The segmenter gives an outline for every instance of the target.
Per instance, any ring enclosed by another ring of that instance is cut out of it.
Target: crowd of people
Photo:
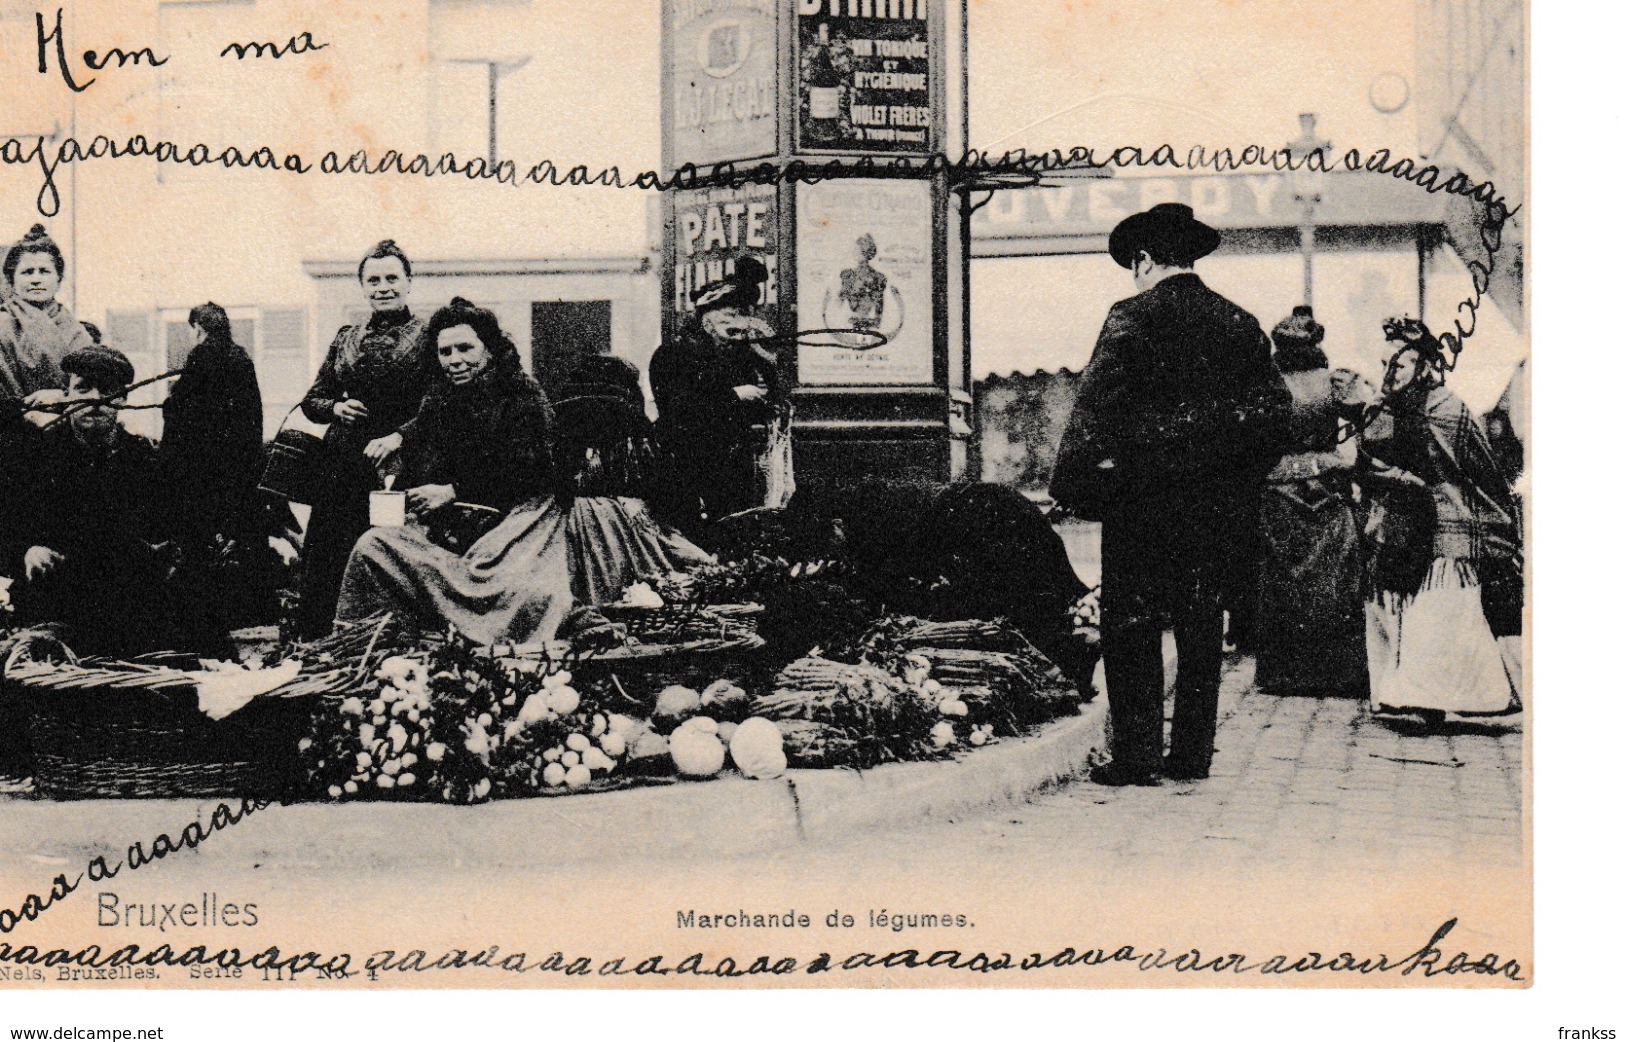
[[[127,431],[117,419],[136,374],[127,356],[101,343],[96,326],[79,322],[56,298],[66,267],[62,252],[39,225],[6,251],[0,293],[0,482],[7,491],[0,503],[0,570],[8,600],[22,619],[67,625],[85,650],[154,650],[178,642],[212,654],[230,653],[229,630],[265,607],[250,602],[270,567],[263,512],[253,493],[261,450],[261,401],[252,361],[232,339],[226,312],[215,304],[199,305],[188,314],[193,346],[162,407],[166,434],[160,445]]]
[[[15,623],[56,625],[81,652],[131,654],[162,649],[229,657],[232,627],[266,620],[277,585],[296,589],[293,634],[306,640],[383,611],[402,613],[430,630],[450,626],[483,643],[529,643],[552,638],[574,608],[612,603],[633,583],[713,560],[706,548],[751,538],[763,525],[796,533],[794,554],[861,559],[878,603],[899,602],[894,586],[926,589],[950,574],[983,614],[1018,617],[1056,661],[1070,665],[1064,607],[1082,593],[1058,536],[1021,494],[990,486],[881,488],[859,481],[791,498],[783,438],[790,413],[772,329],[764,315],[765,267],[750,260],[692,294],[692,314],[653,357],[649,373],[660,420],[649,421],[637,367],[611,355],[579,357],[548,395],[524,369],[518,350],[493,313],[457,298],[424,319],[411,310],[412,262],[392,240],[379,243],[358,263],[358,284],[372,314],[338,331],[298,412],[323,436],[282,457],[262,443],[263,414],[254,367],[218,305],[202,304],[189,315],[195,343],[165,400],[163,437],[156,445],[118,424],[136,373],[125,355],[99,343],[54,297],[66,267],[60,250],[37,228],[6,254],[6,323],[0,327],[0,462],[10,489],[0,527]],[[299,544],[296,582],[277,570],[266,545],[284,532]],[[373,495],[399,491],[407,523],[374,524]],[[301,534],[276,490],[295,485],[311,512]]]
[[[1437,724],[1450,714],[1494,716],[1518,710],[1523,579],[1520,515],[1508,483],[1509,454],[1493,449],[1483,424],[1444,383],[1453,361],[1439,341],[1416,319],[1391,319],[1381,331],[1392,352],[1380,389],[1349,370],[1332,370],[1320,345],[1326,333],[1307,306],[1298,308],[1266,337],[1257,319],[1205,286],[1193,265],[1220,246],[1220,235],[1181,204],[1164,204],[1123,220],[1108,238],[1112,259],[1131,272],[1136,294],[1111,308],[1082,379],[1049,490],[1063,510],[1102,522],[1101,627],[1112,724],[1111,762],[1093,772],[1095,782],[1116,786],[1207,778],[1213,760],[1226,614],[1246,624],[1231,633],[1256,654],[1258,686],[1279,694],[1368,696],[1374,710]],[[1172,626],[1178,654],[1174,715],[1164,757],[1162,632]]]
[[[300,541],[296,635],[317,638],[339,621],[402,610],[430,629],[450,625],[483,642],[549,640],[572,606],[612,602],[633,581],[712,559],[681,533],[761,503],[751,423],[771,419],[783,399],[755,310],[766,273],[749,266],[696,292],[694,318],[655,357],[653,380],[668,450],[660,449],[635,366],[609,355],[579,358],[551,399],[523,368],[519,352],[492,312],[458,297],[425,319],[411,311],[412,262],[387,239],[362,258],[356,274],[371,316],[339,330],[299,411],[324,434],[300,462],[310,513]],[[227,657],[232,627],[266,620],[269,543],[287,509],[264,487],[263,414],[253,362],[233,340],[227,314],[211,302],[189,313],[194,343],[165,400],[163,436],[156,444],[117,422],[136,377],[130,361],[55,300],[66,268],[61,250],[38,226],[6,253],[0,332],[0,468],[8,489],[0,526],[8,600],[20,622],[63,627],[78,650],[127,654],[171,648]],[[411,523],[373,527],[372,494],[399,485]]]
[[[1138,292],[1111,308],[1083,377],[1050,488],[1063,511],[1102,522],[1101,632],[1112,721],[1112,761],[1093,776],[1109,786],[1206,777],[1212,764],[1227,613],[1233,639],[1257,655],[1257,684],[1271,693],[1368,696],[1376,710],[1440,721],[1448,714],[1504,714],[1519,707],[1522,564],[1519,508],[1508,484],[1509,456],[1444,383],[1452,359],[1420,322],[1394,319],[1382,331],[1393,352],[1380,386],[1329,365],[1312,310],[1299,307],[1267,336],[1256,319],[1206,286],[1193,268],[1221,239],[1178,203],[1130,216],[1110,234],[1109,249]],[[458,297],[425,318],[411,311],[411,259],[387,239],[363,256],[356,273],[371,316],[339,330],[299,411],[326,434],[300,457],[310,511],[299,551],[296,629],[304,639],[387,609],[491,644],[551,640],[574,608],[612,603],[634,581],[694,567],[764,508],[801,535],[802,552],[856,559],[879,600],[896,606],[948,583],[961,611],[1010,618],[1068,672],[1090,669],[1063,620],[1082,587],[1050,522],[1020,493],[987,485],[894,489],[856,479],[790,498],[786,460],[763,450],[759,432],[788,426],[788,395],[762,300],[766,269],[749,260],[691,295],[692,315],[650,361],[658,422],[648,420],[638,368],[612,355],[582,356],[546,394],[493,313]],[[5,252],[0,298],[0,573],[20,622],[64,626],[72,647],[98,654],[177,649],[229,657],[231,629],[275,612],[276,557],[268,548],[288,509],[261,486],[266,450],[257,376],[223,309],[206,302],[188,314],[193,343],[163,402],[163,438],[155,444],[117,422],[136,377],[131,362],[55,299],[66,268],[61,250],[38,225]],[[1179,657],[1170,751],[1164,757],[1162,632],[1172,627]],[[406,520],[380,523],[372,512],[376,493],[398,494]]]

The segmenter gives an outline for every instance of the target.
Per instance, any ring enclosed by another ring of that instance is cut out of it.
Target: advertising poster
[[[668,0],[666,16],[670,27],[665,74],[665,119],[670,131],[668,154],[674,168],[688,162],[700,166],[767,155],[776,149],[777,73],[775,0]]]
[[[925,182],[854,179],[803,186],[799,194],[797,234],[798,250],[798,311],[800,328],[853,330],[853,348],[814,346],[800,348],[800,383],[814,385],[923,385],[932,382],[931,187]],[[882,336],[883,346],[859,350],[874,340],[858,333]]]
[[[770,310],[778,304],[778,223],[776,190],[771,186],[748,185],[740,188],[715,188],[679,191],[674,196],[675,257],[669,277],[672,281],[676,325],[693,312],[692,292],[731,273],[739,257],[750,255],[762,261],[769,273],[763,305]]]
[[[870,0],[861,4],[827,0],[798,0],[796,29],[798,93],[797,147],[803,151],[853,151],[895,153],[924,153],[933,149],[931,87],[927,0]]]

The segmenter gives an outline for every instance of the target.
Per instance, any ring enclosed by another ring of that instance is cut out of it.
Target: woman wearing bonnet
[[[1361,439],[1359,481],[1372,503],[1366,526],[1367,568],[1366,640],[1373,711],[1416,715],[1432,725],[1445,721],[1446,714],[1495,715],[1521,709],[1522,538],[1512,497],[1480,421],[1443,383],[1448,365],[1441,342],[1416,319],[1391,319],[1384,325],[1388,340],[1397,345],[1386,372],[1382,412]]]
[[[661,346],[650,360],[649,377],[658,413],[656,432],[665,457],[667,488],[665,507],[672,524],[703,542],[708,525],[737,512],[764,505],[756,426],[774,422],[783,396],[778,385],[777,358],[763,345],[774,333],[757,311],[769,273],[758,259],[741,257],[730,275],[691,293],[696,315],[673,340]]]
[[[1343,421],[1358,419],[1362,406],[1361,381],[1350,370],[1332,370],[1321,347],[1326,331],[1307,306],[1299,306],[1272,330],[1275,364],[1292,396],[1289,449],[1267,477],[1260,506],[1261,573],[1253,640],[1257,653],[1257,685],[1269,693],[1314,695],[1363,694],[1366,688],[1361,541],[1351,482],[1357,443],[1345,434]]]

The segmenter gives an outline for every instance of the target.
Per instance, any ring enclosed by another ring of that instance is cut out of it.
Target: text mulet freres
[[[1439,945],[1458,923],[1454,918],[1440,925],[1424,945],[1398,958],[1343,951],[1331,956],[1318,951],[1257,957],[1243,953],[1205,954],[1196,948],[1178,950],[1128,945],[1071,948],[1022,956],[952,949],[857,952],[840,958],[822,952],[809,959],[767,954],[744,957],[695,953],[679,958],[663,955],[598,959],[555,951],[537,960],[522,951],[506,953],[499,947],[450,950],[432,958],[426,951],[378,951],[361,961],[347,953],[283,952],[274,945],[249,955],[237,948],[211,948],[201,945],[180,949],[165,944],[149,949],[133,944],[106,950],[96,944],[75,950],[0,943],[0,966],[151,967],[239,967],[299,974],[314,971],[327,979],[362,974],[374,982],[398,975],[463,970],[558,974],[567,977],[706,977],[732,979],[766,975],[775,977],[870,970],[934,970],[984,974],[1109,967],[1152,973],[1164,972],[1221,975],[1298,976],[1309,974],[1393,974],[1426,978],[1466,975],[1496,977],[1512,983],[1527,981],[1520,961],[1493,953],[1475,955],[1462,950],[1448,956]]]

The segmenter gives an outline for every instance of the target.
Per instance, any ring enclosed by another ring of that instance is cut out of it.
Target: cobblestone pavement
[[[860,837],[807,855],[863,860],[880,854],[922,864],[973,841],[978,859],[1033,866],[1085,862],[1114,875],[1186,863],[1238,870],[1296,868],[1307,871],[1413,860],[1433,866],[1491,864],[1512,869],[1522,861],[1522,730],[1516,719],[1496,724],[1455,724],[1431,734],[1404,720],[1373,719],[1364,700],[1275,697],[1252,688],[1253,660],[1231,656],[1221,691],[1221,719],[1212,778],[1199,782],[1164,782],[1159,788],[1103,788],[1078,779],[1022,803],[883,836]]]
[[[1252,661],[1232,661],[1221,695],[1221,721],[1212,778],[1196,783],[1166,783],[1159,789],[1107,790],[1079,782],[1035,800],[1025,820],[1033,822],[1083,801],[1090,804],[1090,830],[1102,847],[1120,857],[1165,859],[1186,854],[1248,863],[1386,861],[1405,854],[1435,862],[1491,860],[1516,865],[1522,847],[1522,729],[1505,725],[1460,724],[1433,734],[1406,722],[1373,719],[1364,700],[1275,697],[1252,688]]]

